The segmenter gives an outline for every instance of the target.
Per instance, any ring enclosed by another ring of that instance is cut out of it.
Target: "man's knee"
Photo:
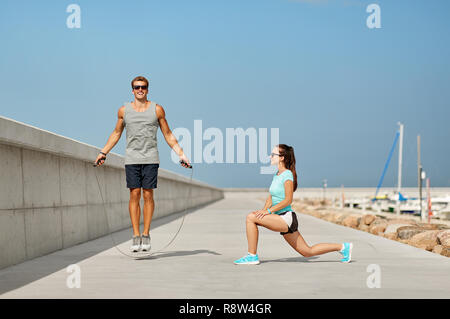
[[[144,189],[143,192],[144,201],[152,201],[153,199],[153,189]]]
[[[133,200],[140,200],[141,194],[141,189],[139,188],[134,188],[130,189],[130,199]]]

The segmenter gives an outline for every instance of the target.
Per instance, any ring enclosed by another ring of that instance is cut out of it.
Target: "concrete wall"
[[[108,154],[107,162],[97,169],[91,165],[101,149],[0,116],[0,269],[11,265],[100,237],[108,233],[108,222],[111,232],[130,227],[130,220],[128,210],[129,191],[126,187],[126,183],[123,157],[113,153]],[[222,190],[204,183],[193,180],[191,189],[190,179],[160,168],[158,176],[158,186],[154,193],[155,206],[154,219],[224,198]],[[96,175],[100,183],[99,189]],[[106,206],[103,206],[102,196]]]

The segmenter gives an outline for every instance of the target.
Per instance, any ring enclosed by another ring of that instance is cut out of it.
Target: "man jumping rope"
[[[157,187],[157,179],[159,164],[159,157],[157,145],[157,130],[159,126],[167,143],[180,158],[181,166],[189,167],[190,163],[168,125],[163,107],[153,101],[147,100],[148,90],[148,80],[141,75],[131,80],[132,92],[135,98],[133,102],[128,102],[118,109],[118,118],[115,128],[104,147],[96,158],[95,163],[99,166],[105,162],[106,156],[117,143],[120,138],[124,128],[126,128],[126,141],[125,166],[127,187],[130,191],[129,210],[133,231],[132,244],[130,249],[132,252],[149,251],[151,247],[150,238],[150,226],[154,210],[153,189]],[[144,228],[141,235],[140,230],[140,208],[141,188],[143,189],[144,205],[143,213],[144,217]]]

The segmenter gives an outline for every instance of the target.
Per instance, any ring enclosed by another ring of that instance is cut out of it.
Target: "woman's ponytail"
[[[280,156],[284,156],[284,163],[287,169],[288,169],[292,172],[294,180],[293,182],[294,184],[294,192],[297,188],[297,180],[296,167],[295,169],[296,163],[295,156],[293,147],[285,144],[279,144],[278,147],[280,152]]]

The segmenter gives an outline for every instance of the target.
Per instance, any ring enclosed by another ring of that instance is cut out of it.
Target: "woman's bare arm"
[[[269,194],[268,198],[266,200],[263,210],[266,210],[272,206],[272,198],[270,194]]]
[[[285,199],[276,205],[272,207],[268,207],[272,213],[273,212],[274,212],[284,208],[291,204],[293,199],[293,190],[294,184],[293,186],[293,181],[289,180],[287,180],[284,185],[285,189]]]

